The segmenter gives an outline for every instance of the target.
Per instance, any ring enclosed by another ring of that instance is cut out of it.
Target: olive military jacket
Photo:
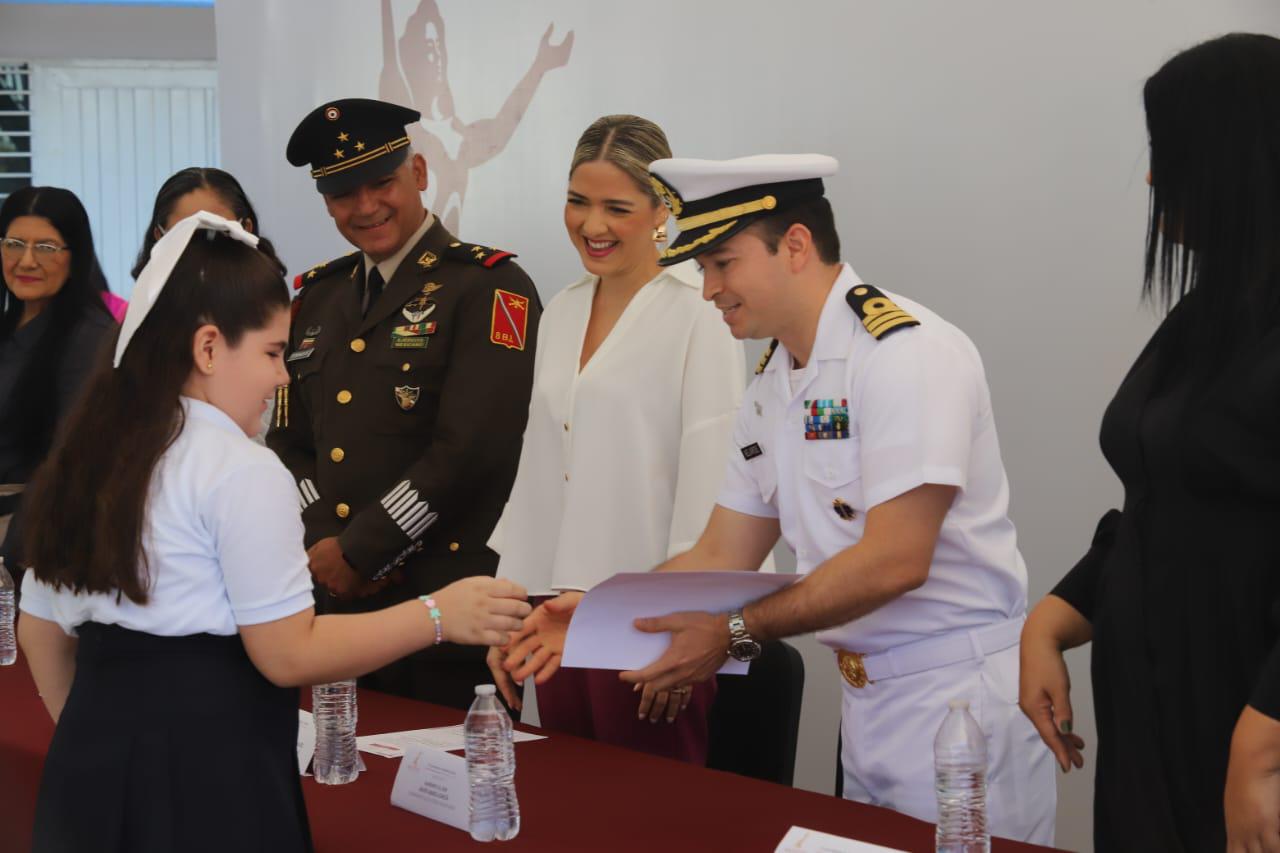
[[[404,259],[363,317],[364,258],[358,251],[299,276],[287,360],[292,384],[280,392],[267,441],[297,480],[307,545],[335,535],[349,564],[367,580],[393,575],[393,584],[370,598],[329,605],[333,610],[368,610],[431,592],[463,576],[494,573],[497,559],[486,543],[502,511],[515,476],[531,391],[540,304],[532,281],[504,252],[457,241],[437,219]]]

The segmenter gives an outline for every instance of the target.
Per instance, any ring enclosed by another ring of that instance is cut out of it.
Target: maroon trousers
[[[620,681],[618,671],[571,668],[562,668],[545,684],[535,686],[541,727],[618,746],[703,766],[706,762],[708,749],[708,718],[716,691],[715,678],[694,686],[690,703],[671,724],[666,721],[666,714],[656,724],[637,717],[641,694],[633,691],[633,685]]]

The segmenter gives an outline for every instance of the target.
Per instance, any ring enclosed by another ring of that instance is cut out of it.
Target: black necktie
[[[384,285],[384,279],[376,266],[369,271],[366,282],[364,312],[366,315],[376,302],[383,291]]]

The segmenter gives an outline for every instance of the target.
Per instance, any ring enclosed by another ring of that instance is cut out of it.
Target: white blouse
[[[27,571],[22,583],[21,610],[34,616],[58,623],[70,635],[78,625],[91,621],[166,637],[203,633],[228,636],[237,633],[237,626],[272,622],[311,608],[314,602],[294,479],[272,451],[251,441],[226,413],[207,403],[184,397],[185,425],[177,440],[161,457],[152,478],[143,532],[143,545],[150,577],[149,602],[141,606],[120,595],[55,590]]]
[[[553,297],[540,319],[530,411],[516,481],[490,545],[501,555],[497,575],[522,583],[532,595],[567,589],[586,590],[617,572],[644,571],[693,545],[707,522],[724,474],[734,419],[745,385],[744,347],[732,337],[718,310],[701,298],[701,277],[689,262],[667,268],[638,291],[588,363],[579,371],[583,342],[598,278],[588,275]]]

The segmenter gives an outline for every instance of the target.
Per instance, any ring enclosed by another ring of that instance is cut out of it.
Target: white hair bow
[[[154,244],[148,261],[138,276],[116,345],[113,365],[118,369],[129,342],[153,307],[174,268],[197,230],[221,232],[253,248],[257,248],[259,238],[245,230],[241,224],[202,210],[184,219],[169,230]]]

